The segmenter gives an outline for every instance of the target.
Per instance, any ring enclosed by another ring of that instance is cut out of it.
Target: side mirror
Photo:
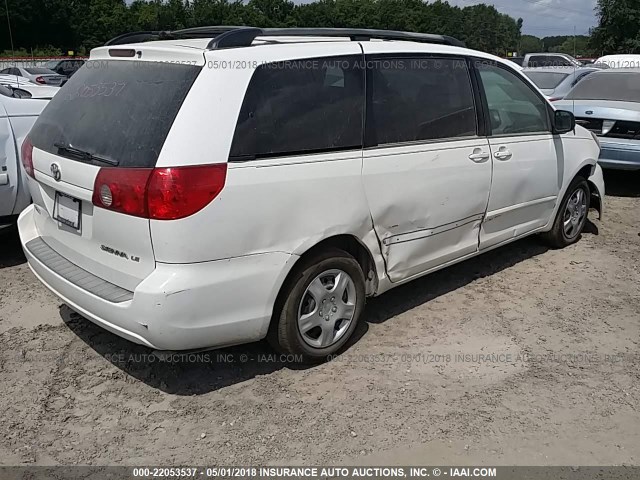
[[[575,115],[571,112],[562,110],[558,110],[554,112],[553,123],[553,134],[564,134],[575,130],[576,122]]]

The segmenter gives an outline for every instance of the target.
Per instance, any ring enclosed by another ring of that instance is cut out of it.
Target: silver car
[[[61,86],[67,77],[59,74],[47,68],[39,67],[17,67],[13,67],[7,68],[0,71],[0,74],[6,74],[18,77],[23,77],[34,83],[42,85]]]
[[[601,152],[599,162],[603,168],[630,170],[640,170],[640,69],[611,69],[592,73],[582,81],[561,101],[555,103],[556,108],[573,111],[577,121],[597,135],[601,145]]]
[[[562,99],[570,92],[573,87],[590,74],[600,70],[599,68],[589,67],[578,68],[564,67],[543,67],[539,68],[527,68],[522,71],[529,77],[547,97],[549,101],[554,102]]]

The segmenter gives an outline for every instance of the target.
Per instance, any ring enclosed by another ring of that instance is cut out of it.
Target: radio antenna
[[[8,0],[5,0],[5,6],[7,18],[8,28],[10,40],[11,49],[12,53],[12,56],[15,60],[14,46],[13,42],[12,33],[10,22],[9,12],[8,5]]]

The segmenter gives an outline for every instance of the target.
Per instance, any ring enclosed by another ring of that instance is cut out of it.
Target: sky
[[[588,34],[589,29],[597,25],[597,19],[595,13],[596,0],[467,0],[448,0],[450,4],[462,7],[482,3],[493,4],[500,13],[505,13],[515,18],[524,18],[523,33],[542,37],[549,36],[570,35],[574,34],[574,27],[577,34]]]

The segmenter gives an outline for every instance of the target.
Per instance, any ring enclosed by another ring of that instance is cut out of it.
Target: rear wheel
[[[346,344],[353,333],[364,308],[365,298],[364,276],[358,262],[350,255],[342,250],[331,249],[301,263],[297,266],[284,287],[274,315],[269,341],[277,350],[287,353],[303,355],[305,361],[320,361],[337,352]]]
[[[552,230],[541,235],[545,241],[555,248],[563,248],[578,241],[586,223],[590,204],[590,191],[587,183],[585,179],[581,177],[576,177],[568,188],[558,211]]]

